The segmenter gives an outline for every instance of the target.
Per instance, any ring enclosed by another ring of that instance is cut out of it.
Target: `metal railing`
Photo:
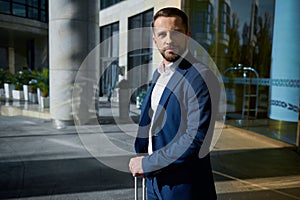
[[[243,81],[243,93],[242,110],[241,117],[242,119],[251,117],[250,114],[252,112],[254,112],[254,116],[252,116],[252,117],[257,118],[258,110],[258,96],[259,94],[258,85],[252,83],[253,79],[252,80],[253,74],[256,79],[260,78],[258,72],[254,69],[255,68],[238,65],[240,66],[230,67],[223,71],[223,74],[225,78],[227,73],[232,72],[240,74],[240,76],[234,78],[239,78],[242,83]],[[253,102],[253,98],[255,102],[253,107],[252,108],[251,99]],[[253,94],[252,87],[254,87],[254,92]]]

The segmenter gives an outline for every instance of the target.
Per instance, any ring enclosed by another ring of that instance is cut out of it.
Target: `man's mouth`
[[[163,50],[176,49],[176,47],[174,46],[167,46],[163,48],[165,49]]]
[[[175,47],[168,47],[164,48],[165,51],[171,53],[176,53],[177,52],[177,48]]]

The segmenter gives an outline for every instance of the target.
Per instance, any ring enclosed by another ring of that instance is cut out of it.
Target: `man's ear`
[[[190,38],[191,35],[191,32],[189,31],[188,30],[187,34]]]
[[[152,38],[152,39],[155,45],[156,44],[157,44],[154,34]]]

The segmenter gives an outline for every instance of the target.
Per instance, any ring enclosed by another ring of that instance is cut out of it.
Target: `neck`
[[[164,66],[166,66],[170,64],[171,63],[173,62],[170,62],[164,59],[163,62]]]

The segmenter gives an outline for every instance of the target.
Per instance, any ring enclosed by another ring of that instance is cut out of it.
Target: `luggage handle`
[[[142,200],[146,200],[146,190],[145,179],[143,176],[142,181]],[[138,177],[134,177],[135,191],[135,200],[138,200]]]

